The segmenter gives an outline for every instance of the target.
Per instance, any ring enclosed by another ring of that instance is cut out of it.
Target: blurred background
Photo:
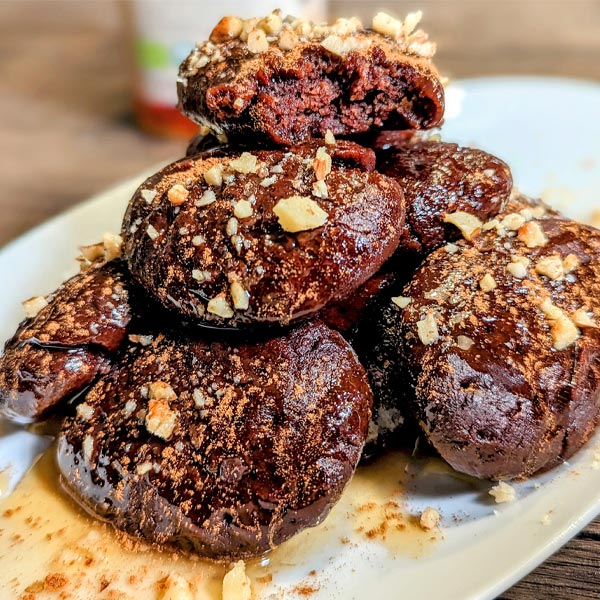
[[[151,166],[183,155],[185,139],[173,135],[190,135],[189,127],[176,118],[170,106],[174,101],[174,69],[195,39],[206,37],[216,18],[208,15],[216,10],[248,15],[264,13],[267,7],[280,6],[287,12],[302,11],[313,15],[330,17],[360,15],[366,24],[380,8],[398,16],[417,9],[424,10],[423,26],[438,45],[437,64],[444,74],[454,78],[502,74],[539,74],[600,80],[600,0],[418,0],[388,2],[381,0],[291,0],[270,2],[266,0],[215,0],[65,1],[0,0],[0,210],[0,247],[30,227],[122,179],[130,177]]]

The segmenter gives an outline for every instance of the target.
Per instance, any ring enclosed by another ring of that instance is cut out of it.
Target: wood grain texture
[[[0,233],[0,246],[28,229],[123,178],[130,177],[159,162],[165,162],[183,154],[184,141],[157,139],[137,131],[131,116],[127,50],[117,2],[96,2],[14,1],[0,0],[0,179],[2,183]],[[596,0],[413,0],[406,2],[351,0],[331,0],[332,15],[361,14],[367,21],[375,10],[385,6],[400,14],[420,8],[425,12],[424,24],[439,47],[437,63],[445,74],[456,77],[513,73],[531,73],[600,79],[600,2]],[[600,599],[600,518],[527,577],[500,597],[505,600],[569,599]]]

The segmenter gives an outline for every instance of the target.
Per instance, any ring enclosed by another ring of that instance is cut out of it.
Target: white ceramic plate
[[[319,570],[319,590],[310,596],[313,600],[331,598],[448,599],[493,598],[526,574],[568,540],[600,512],[600,433],[570,462],[539,478],[517,485],[517,499],[513,504],[494,505],[487,493],[491,485],[455,475],[433,461],[409,460],[406,472],[396,474],[404,481],[407,510],[417,513],[426,506],[436,507],[443,516],[443,538],[416,558],[392,552],[387,545],[357,537],[358,544],[333,545],[315,531],[302,533],[311,549],[284,563],[274,575],[273,589],[292,589],[312,568]],[[443,135],[445,139],[478,146],[499,155],[511,165],[517,185],[524,193],[544,197],[572,216],[588,221],[600,204],[600,120],[596,119],[600,102],[600,86],[591,83],[537,78],[497,78],[469,80],[452,85],[448,93],[448,116]],[[5,282],[0,305],[0,338],[7,339],[22,316],[20,301],[32,295],[49,292],[76,269],[73,259],[78,245],[95,242],[104,231],[118,231],[125,203],[144,176],[126,182],[33,230],[0,251],[0,280]],[[10,463],[13,484],[48,441],[6,426],[0,433],[0,469]],[[324,523],[331,539],[347,529],[339,511]],[[347,494],[379,493],[367,484],[350,488]],[[309,543],[312,538],[321,540],[318,544]]]

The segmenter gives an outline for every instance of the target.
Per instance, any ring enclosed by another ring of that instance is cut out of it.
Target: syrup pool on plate
[[[222,579],[229,566],[170,552],[161,552],[116,532],[112,527],[93,518],[81,510],[59,489],[53,446],[37,463],[9,496],[0,502],[0,570],[3,574],[2,599],[39,600],[62,598],[121,600],[161,600],[164,596],[164,582],[168,577],[180,576],[188,583],[192,600],[221,599]],[[371,464],[360,468],[338,503],[324,522],[317,527],[307,529],[262,558],[247,562],[246,571],[252,582],[253,598],[270,598],[285,592],[285,597],[306,597],[319,590],[323,569],[333,560],[357,550],[368,557],[370,544],[384,546],[389,555],[418,558],[432,554],[441,535],[439,530],[425,531],[419,526],[418,518],[407,514],[401,480],[405,475],[406,455],[391,453]]]

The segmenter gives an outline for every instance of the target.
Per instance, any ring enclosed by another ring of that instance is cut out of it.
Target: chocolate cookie
[[[399,184],[373,171],[374,153],[350,142],[332,141],[330,145],[315,141],[289,150],[238,152],[194,157],[174,163],[148,179],[133,196],[123,222],[124,251],[133,277],[165,306],[204,323],[232,327],[258,322],[288,323],[344,297],[374,274],[397,246],[403,219],[403,199]]]
[[[118,348],[126,334],[126,329],[131,317],[128,286],[128,276],[124,265],[119,261],[113,261],[102,266],[96,265],[68,280],[52,296],[34,298],[24,303],[30,316],[22,322],[14,336],[7,343],[0,359],[0,415],[18,422],[27,422],[41,418],[61,401],[75,394],[91,383],[99,373],[107,372],[109,365],[107,355]]]
[[[159,337],[147,346],[133,349],[124,356],[122,363],[93,387],[73,418],[67,420],[58,441],[58,461],[63,484],[76,500],[118,528],[149,542],[218,559],[236,559],[260,555],[305,528],[319,523],[337,500],[356,467],[366,435],[372,398],[363,368],[344,338],[315,320],[279,337],[258,343],[232,346],[225,343]]]
[[[244,20],[227,16],[218,23],[207,42],[197,46],[180,67],[178,82],[179,108],[189,118],[235,140],[266,138],[277,144],[290,145],[312,138],[322,138],[329,129],[334,135],[349,136],[384,127],[395,129],[436,127],[442,120],[444,108],[444,91],[439,75],[431,62],[435,47],[422,30],[415,31],[421,14],[410,14],[403,23],[380,13],[373,19],[373,30],[365,30],[358,19],[339,19],[333,26],[315,25],[305,20],[288,17],[284,19],[277,10],[266,18]]]
[[[468,239],[440,248],[427,258],[394,306],[390,300],[387,328],[396,335],[396,364],[401,363],[406,379],[400,391],[410,390],[409,399],[430,442],[455,469],[478,477],[500,479],[523,478],[568,458],[591,436],[600,416],[600,232],[520,199],[510,204],[506,213],[483,225],[460,214],[452,218]]]
[[[444,220],[446,214],[461,211],[469,212],[484,221],[500,212],[508,200],[512,187],[512,179],[509,167],[501,160],[483,151],[433,139],[423,140],[418,137],[394,136],[392,131],[378,136],[377,170],[397,180],[403,188],[406,205],[405,225],[399,248],[399,256],[404,261],[408,254],[418,261],[426,254],[452,238],[453,229]]]

